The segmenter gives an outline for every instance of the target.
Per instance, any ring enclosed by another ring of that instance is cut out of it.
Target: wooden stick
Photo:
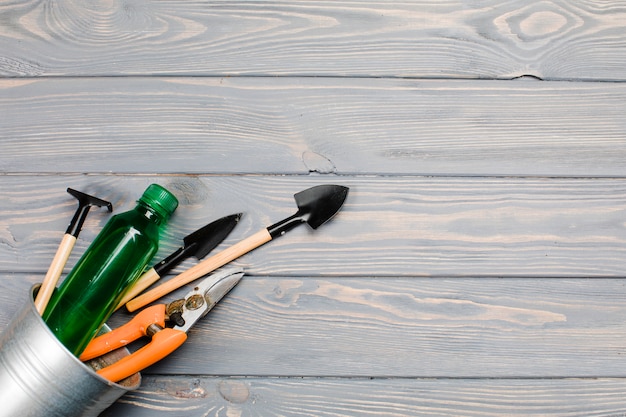
[[[132,312],[195,280],[222,266],[244,254],[272,240],[272,237],[267,229],[263,229],[247,238],[205,260],[199,263],[159,286],[149,291],[130,301],[126,305],[128,311]]]
[[[118,305],[115,310],[117,310],[134,298],[161,278],[154,268],[151,269],[142,274],[139,278],[127,292],[122,299]]]
[[[48,270],[35,300],[35,305],[40,315],[44,312],[63,270],[77,239],[72,234],[66,233],[63,238],[60,244]]]

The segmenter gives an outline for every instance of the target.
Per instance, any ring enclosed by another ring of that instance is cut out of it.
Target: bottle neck
[[[138,201],[135,210],[141,214],[150,221],[155,223],[159,225],[164,223],[168,220],[169,216],[165,214],[160,210],[158,210],[151,206],[141,201]]]

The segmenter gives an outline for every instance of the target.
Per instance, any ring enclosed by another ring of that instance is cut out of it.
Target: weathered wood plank
[[[624,284],[621,280],[509,279],[448,279],[434,280],[411,278],[312,278],[248,277],[189,335],[191,342],[145,373],[278,376],[443,377],[459,378],[486,377],[571,377],[624,376],[626,372],[623,325],[626,315]]]
[[[182,203],[164,238],[160,256],[177,247],[182,236],[220,216],[244,210],[246,216],[222,248],[295,211],[291,194],[318,183],[339,183],[352,187],[348,202],[337,218],[315,233],[302,227],[234,262],[248,270],[245,280],[191,332],[188,343],[166,360],[146,370],[142,389],[126,396],[104,415],[153,416],[257,415],[261,416],[462,415],[503,415],[614,416],[626,414],[624,349],[626,309],[624,288],[626,168],[626,87],[620,83],[488,81],[529,75],[548,80],[623,81],[626,56],[625,10],[621,2],[430,2],[220,1],[183,2],[135,0],[123,2],[6,2],[0,5],[0,324],[3,329],[25,298],[28,288],[42,278],[77,203],[64,192],[68,185],[113,201],[117,212],[129,209],[149,182],[161,182],[177,194]],[[93,211],[69,263],[70,267],[107,220],[106,213]],[[130,317],[121,311],[109,321],[115,327]]]
[[[146,370],[143,374],[202,375],[229,375],[294,377],[460,378],[623,377],[626,373],[624,353],[626,306],[623,281],[614,279],[460,278],[455,279],[342,277],[261,277],[249,275],[206,317],[190,331],[188,341],[166,359]],[[19,305],[25,301],[26,291],[37,279],[36,275],[15,274],[2,276],[2,305],[0,323],[4,328]],[[108,321],[114,328],[126,322],[131,315],[119,312]],[[186,292],[188,288],[166,297],[165,302]]]
[[[232,173],[307,174],[311,172],[351,174],[562,176],[624,176],[626,172],[626,85],[601,83],[496,82],[347,79],[300,79],[126,78],[96,79],[0,80],[0,136],[2,140],[0,171],[11,173],[35,172],[198,173]]]
[[[182,417],[219,416],[313,416],[317,417],[368,416],[520,416],[549,416],[562,417],[585,416],[620,416],[626,414],[626,402],[623,398],[626,382],[622,379],[530,379],[518,380],[496,379],[359,379],[355,378],[337,379],[307,378],[303,379],[202,377],[190,379],[186,377],[159,377],[145,377],[142,389],[125,396],[104,413],[102,417],[126,415],[153,417],[176,415]]]
[[[347,202],[336,218],[316,231],[303,226],[247,254],[235,262],[256,275],[281,274],[296,276],[340,275],[345,276],[489,276],[623,277],[626,254],[626,232],[624,206],[626,183],[623,179],[544,179],[309,176],[164,176],[78,175],[56,176],[21,175],[3,177],[0,186],[0,269],[5,272],[44,273],[78,204],[64,190],[69,186],[112,201],[117,211],[129,210],[149,183],[158,181],[180,197],[181,204],[164,238],[162,253],[174,250],[184,235],[223,215],[244,211],[244,218],[223,245],[230,245],[296,212],[294,193],[318,184],[337,183],[351,187]],[[102,211],[95,211],[89,217],[70,260],[71,266],[97,233],[109,216]]]
[[[424,1],[400,2],[345,1],[340,4],[324,1],[277,2],[273,1],[203,1],[191,2],[136,0],[131,3],[122,1],[86,3],[8,2],[0,7],[0,76],[82,75],[293,75],[381,77],[509,78],[527,74],[547,79],[623,80],[626,63],[626,35],[623,29],[626,13],[620,1],[533,2],[497,2]]]

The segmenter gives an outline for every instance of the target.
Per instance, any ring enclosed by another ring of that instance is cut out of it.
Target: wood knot
[[[228,402],[236,404],[240,404],[246,402],[250,395],[248,385],[241,381],[230,381],[224,380],[219,383],[219,392],[222,397]]]
[[[302,155],[302,160],[305,165],[310,173],[315,172],[321,174],[331,174],[336,173],[336,167],[332,161],[324,156],[314,152],[309,151],[305,151]]]

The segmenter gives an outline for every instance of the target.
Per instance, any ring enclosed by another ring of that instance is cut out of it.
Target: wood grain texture
[[[0,76],[87,75],[245,75],[455,78],[511,78],[527,74],[546,79],[623,80],[626,63],[626,34],[622,28],[626,13],[620,1],[578,1],[500,2],[421,1],[403,2],[346,1],[339,3],[321,1],[278,2],[274,1],[203,1],[191,2],[136,0],[131,2],[117,1],[88,3],[73,1],[51,3],[43,1],[8,2],[0,6]]]
[[[103,413],[102,417],[126,415],[151,417],[176,415],[182,417],[219,416],[291,416],[330,417],[365,416],[427,416],[431,417],[452,416],[553,416],[557,417],[592,416],[617,417],[626,414],[626,403],[623,398],[626,383],[621,379],[559,379],[535,380],[477,379],[469,380],[447,379],[325,379],[235,378],[203,377],[191,379],[184,377],[159,377],[143,378],[147,387],[125,396],[112,407]]]
[[[190,331],[187,342],[167,358],[144,371],[144,375],[186,375],[191,379],[208,375],[260,377],[329,378],[506,378],[623,378],[625,374],[626,306],[623,281],[614,279],[472,278],[443,278],[436,280],[422,278],[320,277],[260,277],[248,275],[214,310]],[[14,311],[25,301],[27,288],[38,278],[34,275],[12,275],[13,283],[4,276],[3,307],[0,313],[0,324],[5,327]],[[119,311],[107,322],[114,328],[126,322],[131,316]],[[137,349],[142,343],[130,347]]]
[[[125,396],[103,416],[466,416],[626,416],[626,297],[624,276],[626,253],[626,77],[626,9],[620,1],[368,1],[193,1],[115,0],[104,2],[13,0],[0,3],[0,327],[4,329],[32,285],[41,282],[77,204],[64,190],[69,186],[113,202],[116,212],[127,211],[149,183],[158,182],[175,193],[181,203],[163,238],[158,260],[176,249],[186,234],[222,216],[243,211],[242,221],[216,252],[295,212],[294,193],[318,184],[335,183],[351,187],[347,202],[338,216],[315,232],[302,226],[234,261],[248,272],[242,282],[190,332],[186,345],[145,372],[141,389]],[[65,269],[66,274],[111,215],[93,209]],[[116,328],[131,316],[120,310],[108,322]],[[190,258],[172,272],[177,274],[197,262]],[[189,288],[181,288],[163,301],[182,295]]]
[[[160,363],[147,370],[146,374],[222,375],[318,377],[433,377],[465,378],[486,377],[516,378],[521,377],[623,377],[626,373],[626,361],[623,357],[626,313],[624,284],[621,280],[513,279],[466,279],[370,278],[260,277],[248,276],[215,311],[189,333],[189,342]]]
[[[0,80],[0,135],[2,142],[0,169],[6,173],[97,173],[302,174],[317,173],[385,175],[574,176],[623,176],[626,172],[626,85],[606,83],[497,82],[340,79],[245,78],[241,79],[156,78]]]
[[[345,205],[335,218],[315,231],[303,226],[245,255],[233,263],[256,275],[280,274],[295,276],[337,275],[342,276],[456,276],[623,277],[626,254],[626,229],[624,207],[626,184],[622,179],[545,179],[311,176],[166,176],[78,175],[56,176],[19,175],[3,177],[0,185],[0,269],[5,272],[45,273],[65,228],[75,210],[76,201],[64,192],[68,186],[111,201],[116,212],[129,210],[150,182],[157,182],[172,190],[182,201],[164,236],[160,254],[164,256],[179,246],[182,237],[203,225],[227,214],[245,212],[238,226],[216,252],[296,212],[293,194],[315,185],[331,183],[348,186],[350,191]],[[66,269],[71,267],[108,218],[109,213],[94,211],[87,220]],[[174,272],[194,263],[189,261]]]

